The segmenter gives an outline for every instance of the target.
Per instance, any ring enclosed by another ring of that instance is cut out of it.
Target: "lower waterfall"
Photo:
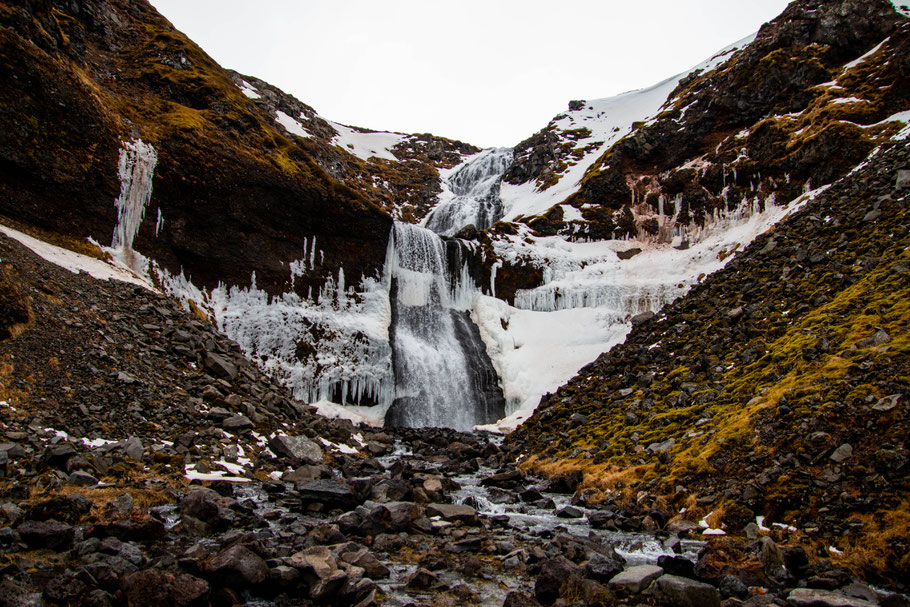
[[[431,231],[409,224],[395,223],[387,269],[390,282],[392,317],[390,333],[395,381],[395,398],[385,417],[386,425],[413,427],[441,426],[469,432],[476,425],[493,423],[504,416],[505,403],[499,381],[477,328],[471,320],[469,310],[478,291],[464,260],[464,244],[457,241],[445,241]]]

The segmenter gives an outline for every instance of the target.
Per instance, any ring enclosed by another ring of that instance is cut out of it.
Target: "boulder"
[[[830,459],[836,463],[842,463],[853,456],[853,447],[848,443],[844,443],[834,450],[830,456]]]
[[[849,596],[836,592],[824,590],[805,588],[798,588],[791,591],[787,597],[788,603],[794,607],[875,607],[877,603],[866,600]]]
[[[129,607],[160,607],[164,605],[172,605],[176,607],[187,607],[206,604],[209,593],[209,586],[207,582],[187,574],[172,574],[156,569],[149,569],[131,574],[121,579],[120,584],[126,603]]]
[[[648,587],[651,583],[663,574],[663,569],[657,566],[651,565],[641,565],[631,567],[623,571],[614,577],[609,581],[609,587],[619,592],[629,595],[638,594]]]
[[[93,486],[98,484],[98,479],[90,474],[81,470],[77,470],[69,475],[66,483],[78,486]]]
[[[602,583],[607,583],[624,569],[626,564],[626,560],[610,548],[611,554],[594,553],[585,566],[584,573],[585,577],[589,578]]]
[[[324,457],[323,450],[314,442],[305,436],[291,436],[277,435],[268,441],[270,449],[278,455],[290,459],[295,466],[302,464],[309,464],[313,465],[321,463]]]
[[[442,519],[448,521],[460,521],[471,525],[475,525],[479,524],[477,513],[475,509],[469,506],[452,504],[435,504],[428,504],[426,508],[426,516],[431,517],[438,516]]]
[[[75,532],[72,526],[53,520],[46,521],[26,521],[16,528],[21,538],[29,547],[38,549],[47,548],[54,550],[61,550],[71,547]]]
[[[308,583],[310,590],[310,598],[319,601],[326,601],[341,592],[348,580],[348,575],[339,569],[336,561],[330,550],[323,546],[315,546],[296,553],[286,559],[286,564],[300,571],[302,578]]]
[[[269,578],[269,567],[262,558],[244,545],[237,544],[222,551],[208,562],[205,569],[221,582],[233,587],[243,588],[259,584]]]
[[[236,432],[239,432],[253,428],[255,424],[246,415],[234,415],[224,419],[221,424],[224,429]]]
[[[325,479],[301,482],[296,484],[296,491],[298,497],[304,505],[319,503],[330,509],[335,508],[349,510],[357,506],[360,500],[349,485],[340,481]]]
[[[237,367],[226,358],[218,354],[212,353],[208,353],[204,361],[204,367],[216,377],[228,380],[232,380],[236,377],[238,372]]]
[[[437,575],[432,572],[422,568],[418,568],[415,572],[407,576],[402,580],[406,585],[408,589],[425,591],[432,590],[442,590],[448,587]]]
[[[569,584],[582,578],[584,572],[581,568],[562,556],[544,561],[541,565],[540,572],[535,583],[535,598],[543,605],[550,605],[560,598]]]
[[[179,509],[182,517],[191,517],[217,528],[228,528],[233,522],[235,517],[233,512],[224,506],[225,498],[212,489],[199,487],[191,489],[180,501]]]
[[[340,557],[342,561],[363,569],[365,575],[371,579],[383,579],[388,577],[390,572],[387,566],[382,563],[371,553],[365,548],[361,548],[355,551],[343,552]]]
[[[659,604],[669,607],[720,607],[721,602],[718,590],[708,584],[683,577],[666,574],[659,577],[654,583],[654,594]]]
[[[559,518],[572,519],[576,519],[584,517],[584,512],[578,508],[571,506],[566,506],[557,510],[556,515]]]
[[[507,489],[514,489],[524,482],[524,475],[520,470],[514,469],[506,472],[495,474],[481,480],[481,485],[488,487],[497,487]]]
[[[122,442],[122,447],[125,454],[132,459],[138,461],[142,461],[145,451],[144,447],[139,438],[133,436]]]

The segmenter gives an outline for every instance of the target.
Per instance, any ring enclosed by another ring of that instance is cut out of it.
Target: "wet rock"
[[[788,603],[794,607],[875,607],[877,603],[857,598],[852,597],[836,592],[824,590],[805,588],[798,588],[791,591],[787,597]]]
[[[693,562],[683,557],[662,555],[658,558],[657,565],[663,569],[666,574],[692,579],[696,578]]]
[[[541,565],[540,572],[535,583],[535,598],[543,605],[550,605],[560,598],[567,586],[583,577],[583,570],[564,557],[560,556],[544,561]]]
[[[225,549],[207,563],[206,570],[216,579],[231,586],[243,588],[260,584],[269,577],[269,568],[262,558],[244,545],[238,544]]]
[[[47,548],[55,550],[63,550],[72,545],[75,532],[72,526],[53,520],[46,521],[27,521],[18,526],[17,531],[24,542],[31,548]]]
[[[299,570],[303,578],[308,584],[310,588],[310,597],[316,600],[326,600],[340,592],[348,579],[348,575],[338,568],[337,562],[329,549],[323,546],[317,546],[298,552],[286,559],[287,564]]]
[[[364,547],[355,551],[342,553],[340,557],[342,561],[363,569],[366,576],[373,580],[387,578],[390,572],[389,569]]]
[[[151,541],[163,538],[167,531],[163,523],[156,519],[148,517],[139,517],[135,519],[126,519],[96,524],[89,529],[88,533],[95,537],[114,537],[126,541]]]
[[[567,506],[557,510],[556,515],[559,518],[572,519],[576,519],[584,517],[584,512],[578,508],[571,506]]]
[[[590,512],[587,517],[590,526],[595,529],[615,529],[616,527],[614,521],[616,514],[615,512],[607,510],[597,510],[599,511]]]
[[[520,470],[514,469],[506,472],[495,474],[481,480],[481,485],[488,487],[497,487],[505,489],[514,489],[524,482],[524,475]]]
[[[475,525],[479,524],[477,512],[474,508],[465,505],[447,504],[437,504],[428,504],[426,508],[426,516],[431,517],[438,516],[444,520],[449,521],[460,521],[470,525]]]
[[[235,519],[235,515],[226,505],[225,498],[212,489],[199,487],[191,490],[181,499],[179,507],[181,516],[194,518],[217,529],[223,529],[232,525]]]
[[[581,470],[575,470],[575,471],[552,478],[545,485],[542,491],[553,493],[570,495],[575,493],[583,478],[583,474]]]
[[[631,322],[633,326],[637,326],[643,324],[652,319],[657,315],[652,311],[646,311],[641,313],[637,314],[631,318]]]
[[[604,583],[606,583],[618,574],[623,571],[626,565],[626,560],[614,550],[610,547],[609,553],[605,554],[595,552],[585,566],[584,573],[585,577]]]
[[[448,587],[435,573],[419,567],[416,571],[406,577],[402,580],[408,589],[425,591],[432,590],[441,590]]]
[[[338,508],[348,510],[357,506],[360,501],[350,485],[340,481],[322,479],[297,483],[296,488],[296,494],[303,504],[321,504],[330,509]]]
[[[747,598],[750,594],[749,589],[740,579],[730,574],[726,574],[721,579],[718,585],[718,589],[724,599],[725,598],[735,597],[740,599]]]
[[[720,594],[713,586],[687,578],[666,574],[659,577],[654,583],[654,594],[659,604],[669,607],[721,607]]]
[[[539,607],[540,604],[532,597],[522,592],[515,590],[509,592],[504,601],[502,607]]]
[[[641,565],[628,568],[612,578],[609,582],[609,587],[620,593],[627,595],[639,594],[655,580],[663,574],[663,569],[657,566],[649,565]]]
[[[295,466],[302,464],[320,464],[324,458],[323,450],[314,442],[305,436],[291,436],[277,435],[269,440],[269,446],[277,455],[289,458]]]

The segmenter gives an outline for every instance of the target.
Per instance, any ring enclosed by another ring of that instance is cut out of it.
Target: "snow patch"
[[[299,121],[280,110],[276,110],[276,121],[280,124],[290,133],[297,136],[305,138],[313,136],[308,132],[307,132]]]
[[[17,241],[44,259],[75,274],[83,272],[99,280],[115,280],[141,286],[152,291],[156,291],[151,284],[137,276],[127,268],[117,263],[111,263],[68,250],[42,241],[27,235],[4,225],[0,224],[0,232]]]
[[[248,98],[253,100],[262,98],[256,89],[251,86],[248,82],[242,80],[240,89],[243,94]]]
[[[398,160],[391,151],[395,146],[408,137],[404,134],[384,132],[362,132],[336,122],[328,121],[337,134],[333,139],[333,143],[363,160],[368,160],[373,157],[394,161]]]

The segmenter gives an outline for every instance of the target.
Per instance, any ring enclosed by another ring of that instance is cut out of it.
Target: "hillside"
[[[903,139],[885,146],[873,158],[751,244],[720,271],[705,278],[690,293],[632,329],[626,341],[581,370],[571,382],[544,398],[531,419],[508,438],[523,450],[528,468],[551,474],[580,470],[588,499],[613,501],[654,496],[671,512],[685,512],[684,519],[694,522],[713,512],[712,525],[738,534],[759,515],[794,528],[786,535],[882,580],[906,580],[908,543],[907,492],[910,486],[906,439],[908,432],[908,308],[910,154]]]
[[[89,2],[74,4],[38,0],[0,5],[0,52],[5,86],[0,98],[1,215],[78,241],[90,236],[103,245],[110,244],[117,218],[113,203],[118,191],[118,156],[128,142],[138,139],[155,148],[153,199],[133,246],[171,275],[187,274],[200,289],[222,284],[248,286],[254,273],[259,286],[272,292],[317,290],[343,267],[351,280],[376,274],[382,265],[392,216],[420,219],[440,188],[437,167],[450,167],[477,148],[428,135],[378,133],[325,121],[306,105],[253,78],[225,71],[145,2]],[[287,265],[304,256],[304,242],[316,238],[324,255],[308,275],[293,281]]]

